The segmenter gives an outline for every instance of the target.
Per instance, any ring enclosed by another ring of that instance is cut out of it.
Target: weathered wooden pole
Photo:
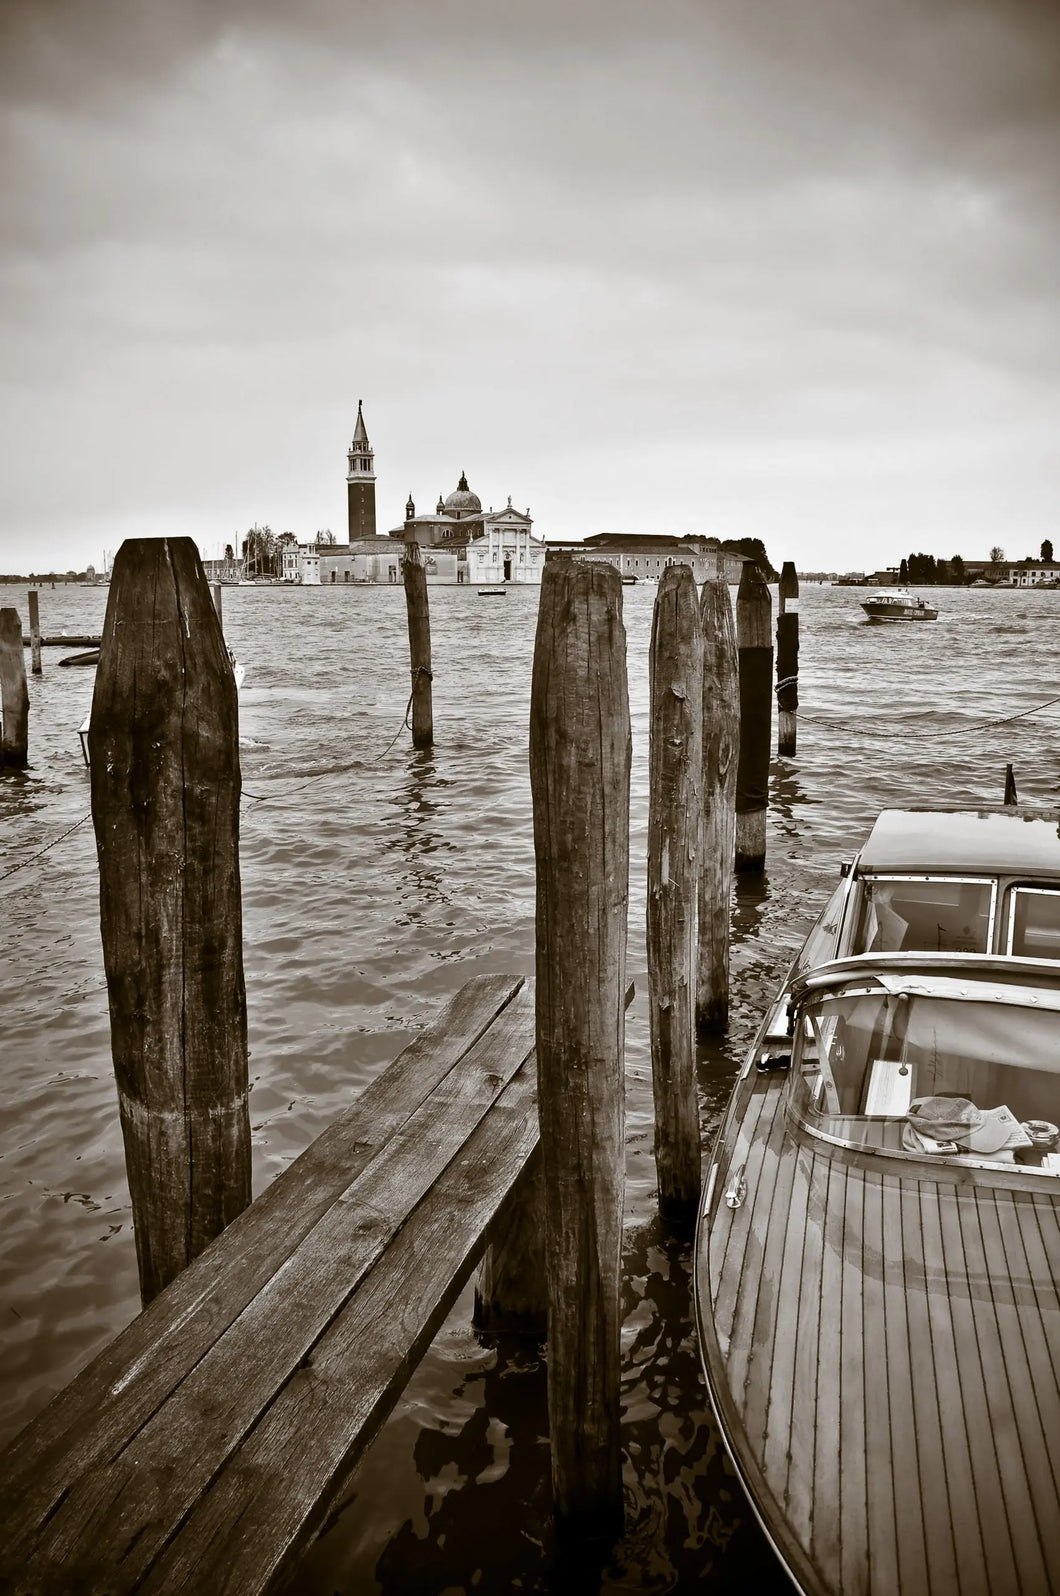
[[[778,754],[792,756],[796,753],[797,736],[799,626],[799,582],[793,561],[786,561],[783,566],[778,587],[779,609],[776,632],[776,687],[778,714]]]
[[[629,844],[630,729],[620,573],[612,566],[553,555],[546,560],[541,591],[531,693],[530,760],[537,879],[536,942],[539,1103],[546,1210],[545,1248],[549,1303],[548,1392],[554,1501],[559,1526],[582,1534],[609,1537],[621,1529],[622,1503],[619,1435],[620,1297],[624,1154],[624,986]]]
[[[93,815],[100,871],[101,931],[109,1000],[113,1054],[133,1211],[141,1291],[145,1305],[249,1203],[251,1190],[246,1011],[242,950],[238,831],[240,780],[235,680],[195,543],[185,537],[126,540],[114,560],[88,734]]]
[[[28,688],[26,676],[22,627],[18,612],[13,608],[1,608],[0,613],[0,711],[2,715],[2,729],[0,733],[0,766],[25,767],[28,759]]]
[[[1012,763],[1006,765],[1005,772],[1004,795],[1003,803],[1005,807],[1018,807],[1018,798]]]
[[[37,675],[43,674],[42,664],[41,637],[39,617],[39,596],[37,590],[30,590],[28,594],[28,601],[31,647],[31,664],[32,674]]]
[[[704,656],[703,675],[703,795],[701,815],[698,935],[699,952],[696,1012],[697,1031],[701,1038],[726,1029],[728,1020],[730,920],[735,837],[735,798],[740,736],[739,674],[732,608],[727,585],[721,579],[705,582],[700,601]]]
[[[403,578],[406,601],[412,683],[412,742],[414,747],[429,747],[433,741],[432,677],[430,624],[426,576],[420,545],[414,538],[404,543]]]
[[[212,602],[219,622],[223,625],[222,589],[220,583],[213,583],[211,587]]]
[[[771,743],[772,675],[773,663],[770,592],[758,565],[752,560],[745,560],[737,597],[736,622],[739,673],[740,737],[736,792],[735,867],[737,871],[760,871],[764,868],[766,849],[766,819]]]
[[[496,1215],[490,1229],[488,1245],[476,1277],[473,1321],[476,1331],[487,1336],[518,1334],[544,1340],[547,1333],[547,1291],[544,1254],[544,1196],[539,1148]]]
[[[654,1146],[661,1211],[675,1220],[695,1211],[700,1190],[700,1141],[695,1069],[695,1014],[698,961],[698,881],[703,769],[703,651],[699,596],[691,566],[679,564],[667,567],[660,580],[655,601],[649,658],[650,700],[649,806],[647,876],[647,947],[651,1051],[655,1122]]]

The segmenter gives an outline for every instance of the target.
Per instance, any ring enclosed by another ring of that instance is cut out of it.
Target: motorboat
[[[907,589],[895,588],[884,588],[873,593],[860,603],[869,621],[874,623],[937,620],[938,608],[926,603],[925,599],[912,595]]]
[[[1012,814],[888,811],[848,867],[765,1016],[737,1081],[711,1157],[696,1242],[696,1298],[703,1365],[719,1427],[756,1513],[797,1588],[807,1593],[1048,1593],[1060,1586],[1060,1127],[1060,844],[1054,822]]]

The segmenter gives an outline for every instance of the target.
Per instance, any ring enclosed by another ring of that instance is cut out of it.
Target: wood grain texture
[[[793,757],[797,751],[798,659],[799,651],[799,582],[794,562],[784,561],[778,585],[778,613],[776,635],[777,710],[778,722],[777,752],[780,756]]]
[[[700,1192],[701,1158],[695,1063],[695,1005],[698,958],[699,857],[703,766],[703,651],[699,595],[690,565],[667,566],[658,584],[650,641],[649,790],[646,915],[650,1039],[655,1120],[654,1149],[662,1212],[675,1217],[694,1214]]]
[[[43,674],[41,647],[41,637],[39,615],[39,594],[35,589],[28,592],[28,606],[31,646],[31,664],[32,674],[37,675]]]
[[[191,539],[128,539],[117,553],[112,573],[88,736],[93,814],[100,874],[101,933],[108,990],[113,1055],[134,1220],[141,1295],[145,1304],[186,1266],[251,1200],[246,1016],[238,845],[240,779],[236,691],[233,672],[196,547]]]
[[[619,1439],[620,1281],[624,1164],[624,1006],[626,923],[628,901],[630,730],[619,571],[610,566],[549,555],[543,574],[531,691],[530,758],[537,883],[536,953],[539,1104],[546,1199],[546,1261],[549,1295],[549,1405],[554,1499],[561,1524],[609,1537],[621,1525],[621,1464]]]
[[[539,1151],[491,1222],[486,1248],[476,1277],[473,1325],[483,1337],[518,1335],[544,1340],[547,1334],[547,1288],[544,1251],[544,1191]]]
[[[10,608],[0,608],[0,712],[2,719],[0,730],[0,764],[23,769],[28,761],[28,719],[29,703],[24,654],[22,626],[17,610]]]
[[[735,868],[739,871],[758,871],[764,868],[766,849],[766,816],[771,744],[773,677],[772,601],[769,589],[756,562],[745,561],[736,600],[736,635],[739,670],[740,736],[736,792]]]
[[[703,638],[703,789],[701,815],[696,1020],[699,1036],[707,1036],[727,1028],[728,1008],[731,904],[735,838],[735,798],[740,729],[738,670],[735,631],[728,586],[718,579],[704,583],[701,598],[701,626]]]
[[[308,1236],[350,1184],[421,1107],[452,1068],[476,1045],[524,984],[518,978],[491,976],[472,978],[445,1010],[263,1194],[14,1440],[0,1462],[0,1569],[17,1568],[78,1479],[110,1465],[132,1436],[142,1431]]]
[[[538,1142],[532,989],[492,976],[471,982],[449,1008],[451,1021],[418,1038],[345,1115],[155,1301],[120,1342],[106,1353],[18,1440],[0,1466],[0,1583],[22,1592],[162,1590],[258,1591],[281,1584],[326,1513],[334,1491],[375,1432],[480,1254],[495,1213],[509,1198]],[[40,1491],[42,1465],[52,1488]]]
[[[402,569],[406,606],[410,653],[412,713],[412,744],[416,748],[429,747],[433,741],[432,659],[429,608],[426,575],[421,548],[415,538],[405,541]]]
[[[718,1205],[699,1242],[697,1285],[707,1378],[741,1472],[788,1564],[806,1591],[887,1596],[895,1590],[1002,1596],[1017,1591],[1040,1596],[1060,1588],[1060,1295],[1060,1195],[1014,1174],[991,1183],[983,1171],[909,1169],[874,1152],[831,1150],[786,1119],[782,1086],[743,1079],[720,1154],[716,1188],[722,1191],[735,1165],[747,1168],[747,1199],[734,1213]],[[805,1476],[808,1447],[813,1459],[812,1488]]]

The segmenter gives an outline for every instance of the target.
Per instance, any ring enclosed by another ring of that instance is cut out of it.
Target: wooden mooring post
[[[0,608],[0,713],[3,721],[0,730],[0,765],[24,769],[28,760],[28,716],[29,704],[21,620],[15,608]]]
[[[126,540],[114,561],[88,735],[92,806],[100,873],[101,931],[109,1000],[113,1054],[133,1211],[141,1293],[145,1306],[250,1202],[247,1031],[242,949],[238,833],[240,782],[236,689],[231,665],[198,553],[191,538]]]
[[[416,748],[429,747],[433,741],[432,672],[430,625],[426,575],[421,549],[415,538],[405,541],[402,569],[407,611],[411,672],[412,744]]]
[[[624,1156],[624,991],[629,845],[630,728],[620,574],[611,566],[552,555],[545,562],[541,592],[531,691],[530,766],[536,861],[536,1024],[541,1142],[546,1211],[545,1243],[549,1330],[548,1397],[555,1510],[560,1529],[608,1539],[622,1528],[622,1501],[619,1435],[620,1299]]]
[[[1013,766],[1010,762],[1005,768],[1004,790],[1003,807],[1018,807],[1018,797],[1014,774]]]
[[[701,808],[696,1023],[700,1038],[727,1029],[728,1015],[731,903],[735,838],[735,797],[740,735],[739,673],[732,608],[727,585],[721,579],[705,582],[701,598],[701,621],[703,641],[703,788]]]
[[[786,561],[783,565],[778,587],[778,613],[776,633],[776,685],[778,720],[778,755],[795,756],[797,745],[798,670],[799,642],[799,582],[793,561]]]
[[[39,596],[37,590],[30,590],[28,594],[28,602],[31,648],[31,663],[32,675],[43,675],[41,644],[41,636],[39,616]]]
[[[770,592],[758,565],[751,559],[744,563],[736,604],[736,631],[739,669],[740,739],[735,804],[735,867],[737,871],[761,871],[765,865],[768,782],[771,751],[772,685],[773,659]]]
[[[660,1205],[665,1216],[678,1220],[695,1212],[701,1186],[699,1125],[695,1070],[695,1016],[698,958],[699,847],[703,793],[703,649],[699,595],[690,565],[672,565],[665,570],[659,582],[654,609],[649,659],[650,699],[649,805],[647,875],[647,949],[656,1160]]]

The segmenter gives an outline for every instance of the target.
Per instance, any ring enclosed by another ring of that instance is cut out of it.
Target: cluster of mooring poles
[[[101,933],[142,1299],[149,1303],[251,1200],[247,1039],[238,848],[240,777],[236,685],[218,611],[192,540],[127,540],[114,560],[89,730],[92,811],[100,871]],[[554,1493],[558,1523],[581,1534],[610,1537],[622,1526],[619,1431],[620,1287],[624,1167],[624,1032],[631,739],[620,575],[607,564],[549,555],[543,575],[533,669],[529,747],[536,864],[536,1036],[540,1157],[493,1228],[478,1291],[478,1323],[539,1326],[542,1297],[547,1296],[548,1388]],[[728,590],[716,579],[698,592],[689,566],[670,566],[659,585],[652,631],[648,929],[652,1055],[660,1200],[668,1216],[694,1214],[701,1184],[694,1039],[727,1024],[731,870],[762,868],[772,686],[769,590],[750,561],[740,584],[734,629]],[[413,741],[431,742],[431,659],[425,575],[418,545],[409,543],[404,560],[412,670]],[[0,638],[16,628],[20,661],[22,640],[14,611],[2,611]]]
[[[42,638],[39,614],[39,594],[35,589],[28,591],[29,637],[23,635],[20,615],[15,608],[0,608],[0,767],[26,768],[28,761],[29,721],[29,695],[24,653],[26,645],[30,650],[32,675],[43,676],[42,644],[46,642],[64,647],[79,645],[93,646],[99,643],[98,638],[62,636]]]

